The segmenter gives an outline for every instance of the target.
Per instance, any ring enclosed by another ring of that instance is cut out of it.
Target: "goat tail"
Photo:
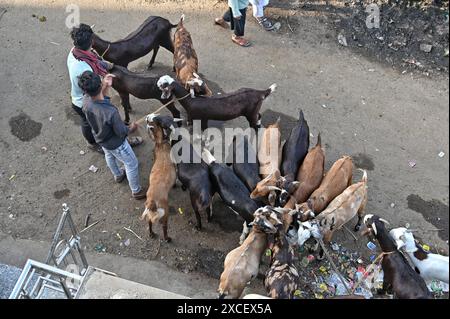
[[[141,222],[142,221],[146,219],[148,220],[150,212],[150,210],[146,207],[140,218]]]
[[[216,161],[215,157],[210,153],[208,149],[204,148],[201,156],[204,162],[208,165],[210,165]]]
[[[366,183],[367,183],[368,178],[367,177],[367,171],[362,169],[358,169],[363,172],[363,176],[362,177],[361,182]]]
[[[299,122],[303,122],[304,120],[304,114],[302,109],[299,109]]]
[[[276,90],[277,86],[277,84],[275,83],[273,84],[269,87],[269,89],[270,91],[268,95],[272,93]]]
[[[322,146],[321,141],[321,135],[319,131],[317,138],[317,142],[316,146]]]
[[[183,13],[180,18],[179,25],[182,25],[184,21],[185,17],[185,14]]]

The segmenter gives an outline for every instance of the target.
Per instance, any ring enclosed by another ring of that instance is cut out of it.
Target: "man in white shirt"
[[[80,54],[95,57],[91,51],[93,30],[89,26],[82,24],[77,28],[73,28],[71,35],[73,40],[74,46],[69,53],[67,59],[67,64],[71,85],[71,94],[72,108],[81,117],[81,130],[89,148],[103,154],[102,148],[96,143],[90,126],[82,110],[84,94],[83,90],[78,86],[78,77],[86,71],[100,71],[101,74],[104,67],[105,71],[109,63],[99,60],[91,64],[79,58]],[[94,66],[97,70],[92,70]]]

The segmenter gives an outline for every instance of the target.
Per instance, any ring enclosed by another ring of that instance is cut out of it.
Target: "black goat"
[[[130,119],[129,114],[131,110],[129,99],[129,94],[130,94],[140,99],[155,99],[160,101],[161,103],[166,104],[170,102],[170,99],[165,99],[161,98],[161,90],[158,88],[157,83],[159,77],[153,77],[143,73],[135,73],[130,71],[124,67],[117,65],[115,65],[110,71],[110,73],[115,75],[112,86],[119,93],[124,110],[125,116],[125,122],[129,123]],[[175,107],[174,103],[167,104],[167,107],[175,119],[180,117],[180,113]]]
[[[158,84],[159,89],[163,92],[162,98],[167,99],[173,95],[177,98],[187,113],[189,124],[194,120],[202,120],[202,129],[206,129],[208,124],[208,120],[228,121],[244,115],[252,128],[256,129],[260,127],[260,110],[263,100],[271,94],[276,88],[275,84],[271,85],[267,90],[257,90],[249,88],[243,88],[231,93],[224,94],[207,97],[202,96],[198,97],[191,97],[189,92],[178,82],[169,76],[165,75],[159,79]]]
[[[431,299],[432,297],[423,278],[411,268],[408,262],[401,252],[397,250],[396,243],[385,228],[387,221],[375,215],[367,214],[364,218],[364,223],[367,227],[367,231],[372,233],[378,241],[381,248],[384,254],[381,265],[384,273],[383,284],[383,291],[390,293],[393,292],[395,298],[404,299]]]
[[[280,203],[283,207],[287,202],[289,195],[293,194],[298,186],[298,183],[293,183],[297,176],[298,171],[302,163],[308,152],[309,146],[309,127],[304,117],[303,111],[299,110],[299,119],[296,125],[292,129],[288,138],[283,147],[281,167],[280,170],[281,174],[284,178],[282,188],[288,192],[282,192],[280,196]]]
[[[150,16],[133,32],[123,39],[113,42],[105,41],[95,34],[93,36],[93,48],[106,60],[121,66],[127,67],[129,63],[139,58],[144,56],[153,50],[153,55],[147,68],[151,68],[154,63],[160,45],[172,53],[175,51],[171,37],[171,29],[177,26],[172,24],[166,19],[156,16]]]
[[[244,219],[244,227],[240,242],[243,242],[249,231],[248,227],[254,218],[253,214],[260,206],[250,198],[250,193],[246,186],[232,170],[226,166],[215,162],[217,161],[208,150],[204,149],[202,153],[202,157],[203,159],[209,167],[210,175],[211,180],[215,189],[219,194],[224,203],[238,215]]]
[[[259,173],[259,164],[257,159],[257,155],[255,149],[249,143],[248,136],[234,136],[232,147],[233,147],[233,160],[232,164],[234,172],[241,180],[246,186],[251,193],[254,190],[257,184],[261,179]]]

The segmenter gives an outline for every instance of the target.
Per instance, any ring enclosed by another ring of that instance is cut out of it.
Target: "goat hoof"
[[[152,239],[156,238],[156,234],[154,232],[150,232],[149,235],[150,238]]]
[[[163,240],[167,243],[173,242],[171,241],[173,240],[169,237],[168,237]]]
[[[197,231],[201,231],[202,229],[202,227],[198,225],[196,225],[195,228]]]
[[[355,232],[359,231],[361,227],[361,225],[356,225],[354,229]]]
[[[188,189],[183,185],[182,184],[181,188],[184,192],[185,191]]]

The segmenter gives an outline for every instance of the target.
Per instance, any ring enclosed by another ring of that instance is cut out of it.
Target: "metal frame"
[[[9,299],[25,298],[30,299],[38,299],[42,297],[44,291],[48,289],[63,293],[70,299],[75,298],[83,282],[85,276],[88,272],[89,266],[80,244],[80,237],[73,221],[71,217],[69,207],[64,202],[63,207],[63,212],[53,238],[51,246],[48,254],[45,263],[38,262],[30,259],[27,261]],[[72,234],[69,239],[61,239],[64,228],[67,223]],[[78,273],[73,273],[60,268],[75,265],[77,269]],[[32,279],[38,279],[30,291],[28,287]],[[72,256],[73,262],[69,264],[67,260],[68,256]],[[68,280],[78,283],[75,285],[68,285]]]

